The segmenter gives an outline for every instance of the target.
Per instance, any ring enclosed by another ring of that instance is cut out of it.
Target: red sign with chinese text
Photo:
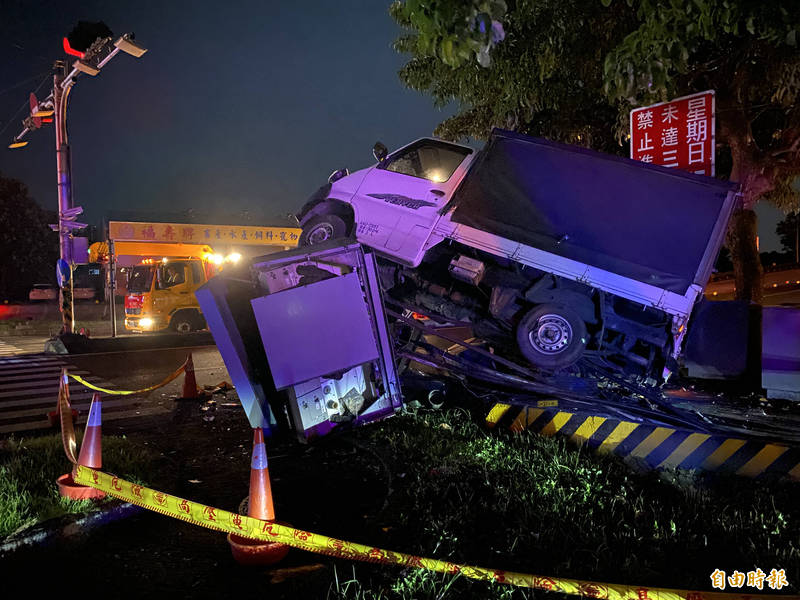
[[[682,169],[694,173],[711,176],[715,174],[714,148],[715,126],[715,106],[714,91],[711,90],[675,99],[669,102],[656,104],[632,110],[630,114],[631,158],[645,162]]]

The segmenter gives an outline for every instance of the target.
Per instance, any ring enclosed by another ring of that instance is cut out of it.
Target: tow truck
[[[128,293],[125,298],[125,329],[138,333],[163,331],[169,329],[179,333],[187,333],[205,328],[205,319],[193,293],[221,268],[225,258],[217,254],[208,245],[171,244],[166,255],[152,255],[144,258],[129,271],[127,286]],[[234,255],[227,258],[232,263],[238,258]]]

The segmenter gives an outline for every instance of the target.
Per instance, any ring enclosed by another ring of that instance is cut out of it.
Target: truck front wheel
[[[584,352],[587,340],[586,325],[577,312],[568,306],[560,304],[541,304],[530,310],[519,323],[516,336],[520,350],[530,363],[537,367],[550,370],[556,370],[568,367],[580,359]]]
[[[170,321],[170,326],[173,331],[182,334],[189,333],[198,329],[198,324],[199,316],[193,311],[179,311],[173,315]]]
[[[304,225],[299,240],[299,246],[307,246],[316,245],[334,239],[347,236],[348,227],[344,220],[340,217],[334,214],[323,214],[312,217]]]

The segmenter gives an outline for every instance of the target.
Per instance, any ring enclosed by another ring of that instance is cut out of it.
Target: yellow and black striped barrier
[[[505,427],[513,431],[530,430],[546,436],[562,436],[579,445],[583,445],[601,453],[612,453],[652,469],[673,469],[732,473],[747,477],[788,477],[800,481],[800,447],[777,444],[755,439],[740,438],[617,419],[590,413],[559,410],[557,401],[544,400],[532,407],[507,404],[494,404],[486,419],[488,427]]]

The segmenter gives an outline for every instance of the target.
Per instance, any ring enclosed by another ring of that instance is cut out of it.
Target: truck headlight
[[[143,318],[139,320],[139,325],[140,327],[145,329],[150,328],[153,324],[153,320],[150,318]]]

